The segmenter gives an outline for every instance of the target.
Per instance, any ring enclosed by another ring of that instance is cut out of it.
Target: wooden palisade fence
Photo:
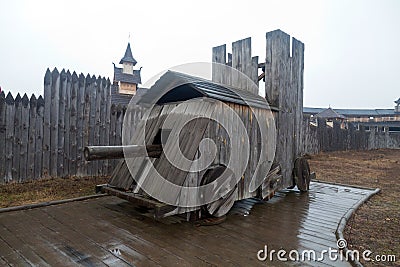
[[[373,128],[366,130],[364,126],[357,129],[356,125],[352,123],[345,123],[345,128],[341,127],[341,121],[333,121],[329,126],[325,119],[318,118],[316,125],[310,125],[310,118],[306,117],[303,123],[303,130],[304,134],[303,138],[303,151],[310,154],[315,154],[321,152],[355,150],[367,150],[383,148],[400,148],[400,132],[390,132],[387,126],[384,131]]]
[[[37,97],[33,94],[29,99],[26,94],[22,96],[0,93],[0,183],[15,181],[20,182],[47,177],[88,176],[110,175],[118,160],[112,160],[86,162],[83,157],[83,148],[88,145],[120,145],[122,138],[122,127],[126,106],[111,104],[111,81],[105,78],[73,73],[63,70],[59,73],[57,69],[47,70],[44,80],[44,95]],[[310,125],[309,118],[302,117],[302,78],[290,79],[290,77],[302,77],[303,61],[303,45],[293,38],[292,56],[289,56],[290,43],[288,35],[280,31],[274,31],[267,34],[266,77],[273,77],[266,81],[266,93],[269,103],[286,112],[277,118],[278,132],[278,150],[276,156],[280,158],[288,158],[291,154],[317,153],[321,151],[360,150],[400,147],[400,134],[361,129],[357,130],[352,124],[348,124],[346,129],[341,129],[339,124],[334,122],[332,127],[328,127],[325,121],[319,120],[317,126]],[[215,47],[213,51],[213,62],[230,64],[245,73],[257,84],[258,57],[251,57],[251,44],[249,38],[232,43],[232,59],[226,63],[226,46]],[[238,86],[236,76],[219,76],[217,71],[212,78],[216,81]],[[135,111],[130,120],[138,121],[143,114],[144,108],[134,106]],[[286,141],[294,138],[285,138],[295,131],[302,133],[295,143]],[[248,84],[240,84],[242,88]],[[287,73],[296,74],[291,76]]]
[[[47,70],[44,80],[44,97],[32,95],[29,99],[26,94],[22,97],[18,94],[15,98],[9,93],[5,96],[4,92],[0,93],[0,177],[1,182],[15,181],[19,182],[46,177],[54,177],[104,175],[109,175],[116,164],[115,160],[96,162],[86,162],[83,158],[83,148],[88,145],[120,145],[122,137],[122,124],[126,107],[111,104],[111,83],[109,79],[87,75],[72,73],[62,70],[60,74],[56,68],[52,72]],[[141,108],[136,111],[141,114]]]

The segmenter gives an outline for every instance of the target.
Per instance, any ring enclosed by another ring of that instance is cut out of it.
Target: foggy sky
[[[113,62],[118,63],[125,51],[126,45],[130,40],[133,54],[138,63],[136,67],[142,67],[142,83],[169,67],[191,62],[209,62],[211,58],[211,47],[227,43],[228,52],[233,41],[252,36],[252,55],[259,55],[260,63],[265,57],[265,32],[280,29],[305,43],[305,58],[304,105],[314,107],[353,108],[394,108],[393,100],[400,98],[399,59],[398,47],[400,43],[399,27],[400,23],[400,1],[233,1],[56,1],[0,1],[0,85],[4,91],[14,93],[43,94],[43,78],[47,68],[67,69],[81,73],[113,78]]]

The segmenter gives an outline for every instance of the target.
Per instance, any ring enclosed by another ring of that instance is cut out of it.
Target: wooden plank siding
[[[249,185],[255,170],[255,165],[260,157],[261,147],[259,140],[260,133],[256,125],[255,116],[249,108],[238,104],[217,102],[205,99],[193,99],[180,104],[173,103],[154,107],[150,112],[149,117],[146,124],[142,124],[139,128],[146,127],[145,145],[149,145],[153,143],[154,138],[159,131],[161,126],[171,129],[176,129],[182,127],[184,122],[191,119],[196,114],[213,114],[229,128],[225,129],[219,124],[205,119],[197,119],[187,124],[178,135],[174,136],[172,131],[169,138],[171,138],[180,144],[168,143],[164,147],[164,152],[159,158],[151,160],[141,157],[126,159],[127,164],[132,167],[130,173],[127,166],[122,159],[112,175],[110,185],[127,190],[132,190],[137,193],[142,192],[136,185],[147,187],[146,192],[162,192],[168,182],[179,185],[194,184],[199,185],[206,169],[192,173],[181,170],[175,167],[171,162],[179,162],[180,152],[189,160],[188,164],[202,153],[202,161],[197,164],[206,166],[204,162],[211,162],[215,165],[231,165],[233,173],[238,173],[241,168],[245,170],[243,176],[239,177],[238,194],[237,198],[241,199],[256,196],[258,192],[249,192]],[[232,163],[231,144],[238,148],[243,146],[245,133],[249,136],[249,141],[251,152],[248,159]],[[208,153],[209,149],[204,152],[200,153],[198,144],[205,138],[209,138],[215,143],[217,150],[215,157],[210,159],[212,155]],[[190,199],[197,197],[182,191],[165,193],[177,196],[171,203],[189,203]],[[246,129],[252,129],[244,133],[235,128],[240,119]],[[232,144],[232,137],[228,137],[228,132],[234,132],[239,138],[234,139],[239,143]],[[265,117],[266,109],[256,109],[254,111]],[[186,212],[194,208],[179,208],[175,212]],[[157,173],[165,179],[161,183],[156,179]],[[185,164],[184,169],[196,168],[194,166]],[[166,116],[171,116],[169,124],[165,124]],[[137,144],[138,136],[134,136],[133,144]],[[140,178],[137,184],[132,176]],[[236,112],[238,117],[231,116]],[[173,156],[167,159],[166,154]],[[268,170],[264,170],[265,176]],[[149,167],[154,164],[154,168]],[[227,110],[231,109],[233,113]]]

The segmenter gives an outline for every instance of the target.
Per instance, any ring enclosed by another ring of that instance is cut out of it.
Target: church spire
[[[132,66],[135,66],[137,62],[133,57],[132,55],[131,46],[130,48],[130,44],[129,41],[124,55],[124,57],[120,60],[119,64],[130,63],[134,65]]]

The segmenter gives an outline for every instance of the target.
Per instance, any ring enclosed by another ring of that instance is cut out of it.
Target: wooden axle
[[[88,146],[84,148],[84,156],[87,161],[99,160],[124,158],[125,156],[130,158],[147,156],[156,158],[160,156],[162,152],[162,145],[149,145],[145,146],[135,145],[129,145],[127,146]]]

